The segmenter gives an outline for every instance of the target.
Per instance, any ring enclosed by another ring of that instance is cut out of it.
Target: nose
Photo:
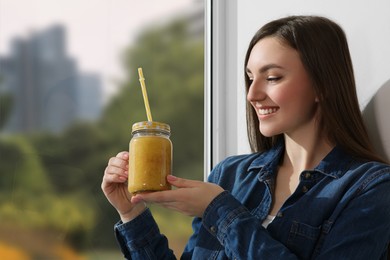
[[[265,100],[267,96],[262,86],[258,82],[254,81],[253,81],[251,85],[249,87],[247,95],[247,99],[249,102],[253,102]]]

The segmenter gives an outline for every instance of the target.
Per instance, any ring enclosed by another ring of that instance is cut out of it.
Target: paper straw
[[[148,121],[153,121],[152,118],[151,112],[150,110],[148,98],[145,83],[145,79],[143,75],[142,68],[138,68],[139,80],[141,85],[144,102],[147,115]]]

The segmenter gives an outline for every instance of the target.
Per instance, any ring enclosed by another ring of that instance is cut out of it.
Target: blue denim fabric
[[[194,233],[190,239],[181,258],[186,259],[342,259],[386,259],[386,250],[390,240],[390,166],[375,162],[364,162],[351,156],[338,147],[334,148],[320,163],[315,169],[302,172],[300,176],[300,182],[296,190],[286,201],[271,224],[266,229],[261,225],[271,208],[274,181],[278,165],[284,151],[284,145],[280,144],[266,153],[229,157],[215,167],[209,177],[209,181],[220,185],[226,190],[215,198],[207,208],[202,218],[194,218],[193,223]],[[115,227],[116,235],[125,257],[129,259],[174,259],[173,251],[169,250],[167,240],[160,232],[149,210],[129,223],[118,223]]]

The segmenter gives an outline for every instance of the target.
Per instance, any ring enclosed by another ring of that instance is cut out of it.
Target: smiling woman
[[[245,95],[244,88],[239,87],[245,84],[242,75],[242,64],[244,64],[244,55],[250,38],[257,29],[259,24],[264,24],[270,20],[290,14],[319,14],[333,19],[343,26],[349,40],[351,54],[355,69],[357,92],[360,108],[364,110],[364,115],[376,149],[386,158],[390,159],[390,148],[386,132],[388,132],[388,118],[380,111],[386,111],[387,106],[377,100],[385,100],[387,95],[383,95],[390,76],[384,65],[390,58],[390,50],[387,46],[390,42],[389,34],[385,33],[390,22],[388,12],[390,8],[390,2],[382,0],[369,7],[365,1],[346,1],[342,2],[331,0],[325,4],[316,2],[299,1],[293,3],[282,0],[275,2],[260,2],[253,0],[248,0],[237,2],[223,2],[210,0],[206,2],[211,9],[207,28],[212,28],[213,33],[208,46],[210,55],[207,65],[208,75],[213,75],[207,79],[207,93],[212,93],[212,105],[209,110],[215,119],[209,122],[208,128],[212,129],[206,137],[209,149],[210,161],[207,166],[211,168],[219,161],[228,155],[247,153],[251,150],[246,140],[247,129],[244,115],[245,111]],[[359,15],[351,14],[346,17],[345,13],[349,12],[353,4],[355,10],[359,10]],[[317,51],[321,44],[319,42],[310,46],[313,51]],[[257,129],[259,123],[255,122],[252,129]]]

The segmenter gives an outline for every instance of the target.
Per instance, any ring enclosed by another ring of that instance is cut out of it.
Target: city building
[[[102,108],[101,92],[102,88],[99,75],[91,73],[85,74],[78,71],[77,61],[68,55],[66,47],[67,40],[65,28],[59,24],[40,32],[33,32],[27,39],[15,38],[11,43],[11,53],[6,57],[0,57],[0,93],[6,93],[11,95],[12,103],[12,108],[3,129],[4,132],[21,133],[40,131],[59,133],[78,120],[96,120],[100,115]]]

